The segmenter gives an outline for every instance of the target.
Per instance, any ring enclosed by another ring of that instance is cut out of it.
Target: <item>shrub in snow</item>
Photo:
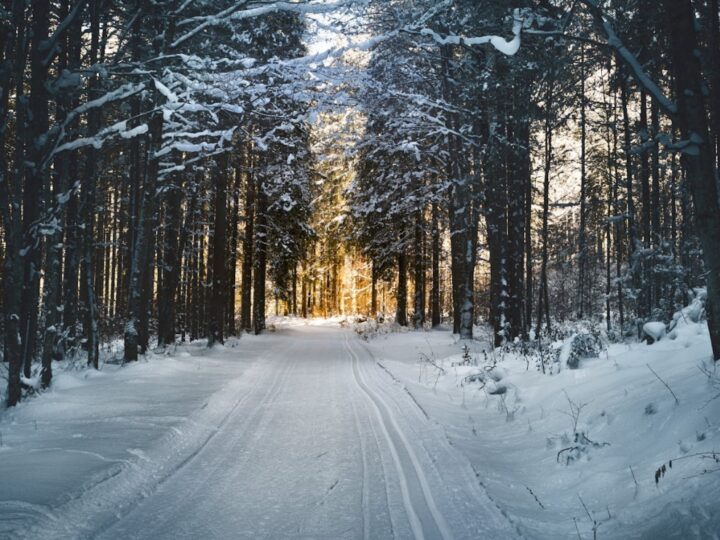
[[[591,358],[597,358],[603,349],[603,344],[598,335],[587,332],[582,332],[574,335],[564,341],[559,351],[559,361],[561,365],[566,365],[571,369],[579,369],[581,360]]]
[[[611,445],[606,442],[600,442],[594,441],[588,438],[585,432],[581,431],[575,433],[572,446],[569,446],[558,451],[556,458],[557,463],[563,463],[567,466],[584,458],[589,460],[589,453],[591,449],[596,449]]]
[[[668,331],[672,331],[681,326],[691,324],[702,322],[705,318],[705,304],[707,296],[707,291],[703,288],[698,288],[693,291],[694,296],[689,305],[674,314],[671,321],[668,326]]]
[[[410,330],[406,327],[396,324],[393,320],[389,321],[385,321],[382,317],[376,320],[372,319],[367,319],[361,322],[354,322],[353,326],[356,333],[363,339],[367,341],[379,335],[384,335],[392,333],[405,333]]]
[[[666,327],[664,323],[656,321],[652,321],[644,324],[643,329],[644,339],[650,344],[654,343],[661,340],[666,334]]]
[[[462,361],[458,365],[468,366],[473,364],[477,365],[477,361],[472,362],[474,361],[470,353],[470,350],[466,343],[465,345],[464,343],[462,351]]]

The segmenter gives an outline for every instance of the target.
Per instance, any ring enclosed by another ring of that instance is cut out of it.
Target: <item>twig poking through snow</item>
[[[634,481],[636,490],[636,496],[639,489],[639,485],[637,481],[636,477],[632,468],[632,466],[629,466],[630,471]]]
[[[579,540],[583,540],[582,539],[577,523],[577,519],[573,517],[573,519],[577,533],[578,537]]]
[[[592,528],[594,540],[597,538],[597,531],[599,524],[596,519],[593,518],[588,508],[579,494],[578,493],[578,498],[580,501],[588,516],[588,517],[593,524],[593,528]]]
[[[653,369],[649,364],[645,364],[648,368],[655,376],[668,390],[672,395],[674,398],[677,405],[679,405],[679,401],[676,395],[670,387]]]

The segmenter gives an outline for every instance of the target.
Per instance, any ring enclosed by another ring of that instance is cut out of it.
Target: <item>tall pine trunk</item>
[[[245,222],[244,234],[242,243],[243,247],[243,258],[241,272],[241,328],[246,331],[252,331],[252,276],[254,264],[254,249],[255,230],[254,226],[255,220],[255,191],[254,186],[255,182],[251,172],[247,172],[245,176],[246,181],[245,204],[244,222]],[[303,316],[306,317],[305,309],[306,303],[305,292],[303,292],[303,305],[304,311]],[[303,291],[305,286],[305,280],[303,280]]]
[[[414,309],[413,324],[416,329],[422,328],[425,322],[425,278],[423,252],[424,236],[424,231],[423,214],[422,210],[418,210],[415,217],[414,238]]]
[[[441,323],[440,290],[440,235],[439,212],[438,204],[433,201],[432,209],[432,269],[431,306],[431,323],[433,328],[438,327]],[[376,298],[376,292],[373,286],[373,292]]]
[[[707,303],[708,325],[714,360],[720,360],[720,203],[718,197],[718,187],[714,157],[703,94],[704,83],[698,57],[694,52],[698,47],[693,7],[691,0],[664,0],[667,13],[672,65],[675,82],[677,102],[677,121],[682,137],[690,143],[683,153],[681,158],[687,174],[687,179],[695,207],[695,225],[702,246],[707,280]]]
[[[14,88],[17,106],[15,113],[15,165],[11,173],[4,164],[3,180],[0,184],[5,243],[5,253],[3,279],[4,299],[4,359],[9,362],[7,401],[8,406],[14,406],[20,401],[22,394],[21,376],[23,364],[20,318],[22,299],[23,269],[20,253],[23,248],[23,235],[21,214],[23,177],[25,160],[24,151],[24,140],[26,127],[27,107],[23,105],[25,85],[24,72],[27,50],[26,3],[16,1],[13,5],[11,26],[14,32],[2,46],[11,48],[5,52],[7,61],[3,63],[2,110],[0,118],[3,122],[3,133],[8,111],[8,95],[10,86]],[[4,152],[0,152],[3,162],[5,163]]]
[[[267,221],[267,195],[265,194],[262,180],[258,176],[256,187],[256,206],[254,244],[253,292],[253,329],[256,335],[261,333],[266,327],[265,312],[266,300],[265,287],[267,264],[267,252],[268,248],[267,239],[268,230]]]
[[[227,248],[226,244],[227,232],[227,193],[228,189],[227,172],[227,154],[222,154],[217,161],[215,175],[215,212],[213,241],[212,280],[212,295],[210,327],[208,346],[212,347],[215,343],[224,344],[225,313],[227,289],[227,278],[226,274],[227,268]]]
[[[398,283],[396,297],[396,323],[401,326],[408,326],[407,311],[407,255],[403,252],[397,255],[398,265]]]
[[[187,240],[187,218],[183,227],[181,223],[182,219],[182,211],[183,187],[182,180],[179,176],[176,180],[177,184],[173,181],[165,190],[165,222],[162,246],[162,263],[160,267],[163,278],[158,294],[158,345],[163,346],[172,345],[175,341],[176,311],[176,301],[182,256]],[[189,211],[193,211],[197,195],[194,189],[191,201],[187,204]],[[180,233],[181,225],[183,229]]]
[[[48,0],[32,1],[32,18],[30,64],[30,94],[28,104],[27,129],[24,130],[28,165],[25,171],[25,184],[23,194],[23,243],[22,260],[23,268],[22,301],[20,316],[21,336],[23,347],[23,369],[25,377],[31,377],[31,365],[37,348],[37,340],[42,244],[42,238],[38,232],[39,219],[44,208],[43,196],[47,179],[47,169],[44,164],[47,145],[45,141],[49,125],[49,98],[47,88],[48,69],[46,64],[48,55],[47,44],[49,28],[50,4]]]
[[[541,250],[541,262],[536,327],[536,335],[539,336],[542,328],[543,316],[546,320],[546,328],[549,332],[551,325],[549,313],[548,273],[549,251],[549,201],[550,177],[553,161],[553,125],[554,87],[555,81],[551,78],[548,82],[546,94],[546,111],[544,130],[545,137],[544,146],[543,196],[542,215]]]

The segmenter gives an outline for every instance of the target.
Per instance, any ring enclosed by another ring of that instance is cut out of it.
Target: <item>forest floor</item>
[[[703,324],[688,324],[673,337],[650,346],[643,344],[613,345],[599,358],[583,361],[579,369],[544,375],[522,356],[487,350],[482,340],[461,345],[448,331],[373,333],[365,341],[336,321],[283,321],[264,336],[245,336],[209,351],[201,341],[126,367],[106,363],[101,371],[59,369],[51,390],[0,414],[0,538],[366,538],[593,538],[698,538],[718,538],[720,518],[715,510],[720,490],[720,474],[713,450],[720,449],[720,400],[717,380],[700,371],[711,354]],[[675,460],[656,484],[655,470]]]

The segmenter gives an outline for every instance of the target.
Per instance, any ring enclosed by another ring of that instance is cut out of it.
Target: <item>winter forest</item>
[[[5,0],[0,5],[0,309],[0,538],[488,538],[719,538],[716,502],[720,492],[720,100],[720,5],[716,0]]]

